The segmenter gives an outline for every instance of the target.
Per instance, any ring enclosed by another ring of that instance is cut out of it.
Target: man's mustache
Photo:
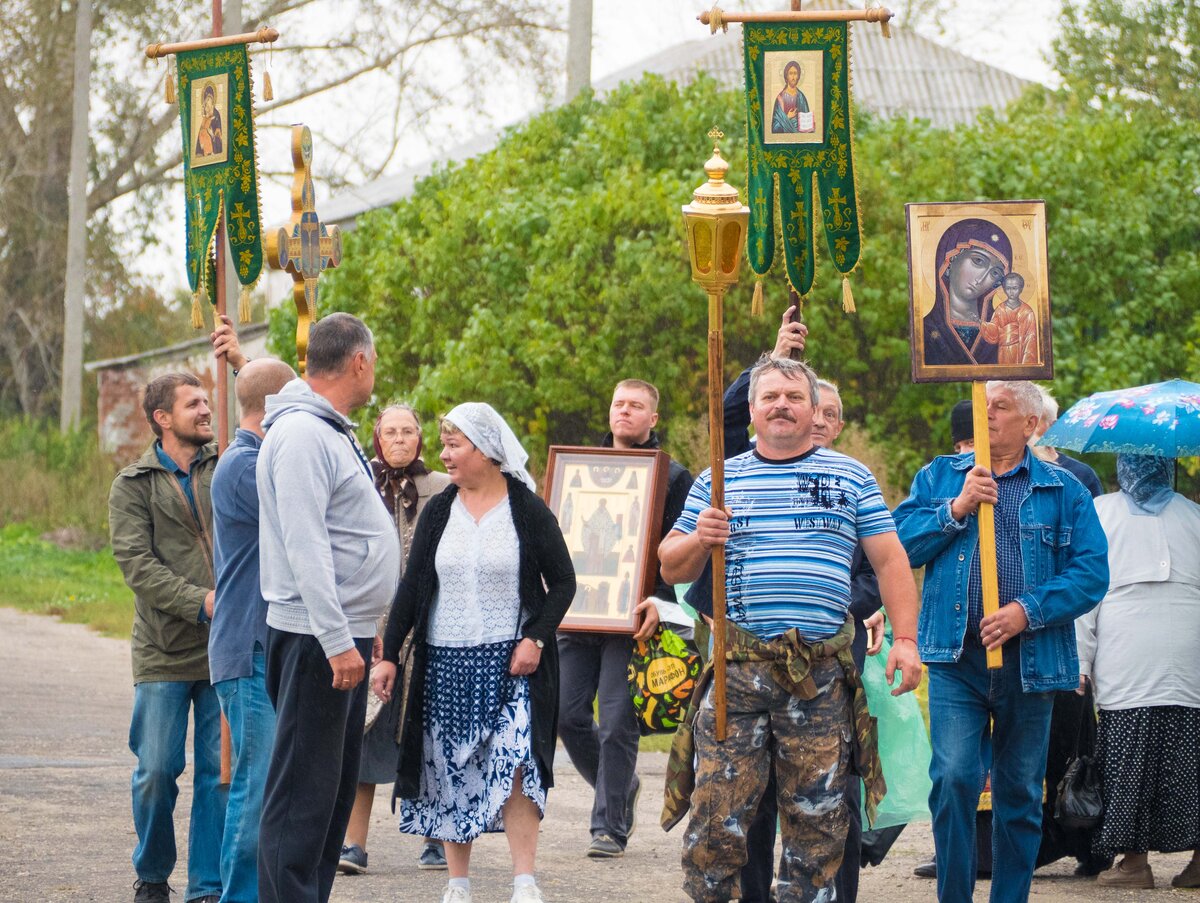
[[[792,422],[796,422],[796,418],[787,410],[782,410],[776,411],[768,415],[768,421],[778,419],[783,419]]]

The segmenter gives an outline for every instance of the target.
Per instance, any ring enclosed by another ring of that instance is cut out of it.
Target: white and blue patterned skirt
[[[521,768],[521,791],[538,806],[539,813],[544,815],[546,796],[533,755],[528,678],[511,676],[508,672],[514,640],[468,647],[428,646],[424,694],[423,760],[420,795],[416,799],[400,800],[399,831],[459,843],[471,842],[483,833],[503,831],[502,807],[514,791],[515,772]]]

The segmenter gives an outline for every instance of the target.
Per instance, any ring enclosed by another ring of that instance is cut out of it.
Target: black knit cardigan
[[[511,513],[519,545],[519,594],[521,602],[522,636],[545,643],[537,669],[529,676],[532,748],[544,788],[553,787],[553,763],[557,732],[558,686],[558,657],[555,634],[575,595],[576,585],[574,569],[558,523],[546,504],[524,484],[506,475]],[[413,799],[419,795],[422,764],[423,708],[428,624],[438,585],[435,563],[436,551],[448,522],[457,487],[452,485],[429,500],[417,523],[411,549],[384,636],[384,659],[396,663],[405,636],[415,630],[413,647],[414,663],[393,798]]]

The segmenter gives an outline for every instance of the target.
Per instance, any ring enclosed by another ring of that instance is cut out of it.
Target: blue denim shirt
[[[1022,687],[1027,693],[1077,688],[1079,671],[1073,621],[1100,603],[1108,584],[1107,541],[1088,492],[1077,479],[1063,469],[1049,466],[1025,452],[1030,478],[1029,492],[1020,505],[1019,529],[1026,588],[1016,600],[1022,605],[1030,624],[1020,637]],[[954,662],[961,657],[968,617],[967,589],[972,559],[978,555],[978,526],[975,514],[956,522],[950,512],[950,502],[960,493],[967,473],[974,465],[974,454],[937,457],[917,473],[909,496],[894,512],[898,533],[913,567],[926,567],[918,629],[919,651],[925,662]]]

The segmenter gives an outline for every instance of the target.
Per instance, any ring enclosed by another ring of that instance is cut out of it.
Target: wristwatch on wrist
[[[531,637],[524,637],[524,639],[529,639],[536,645],[539,650],[543,650],[545,648],[545,644],[543,640]]]

